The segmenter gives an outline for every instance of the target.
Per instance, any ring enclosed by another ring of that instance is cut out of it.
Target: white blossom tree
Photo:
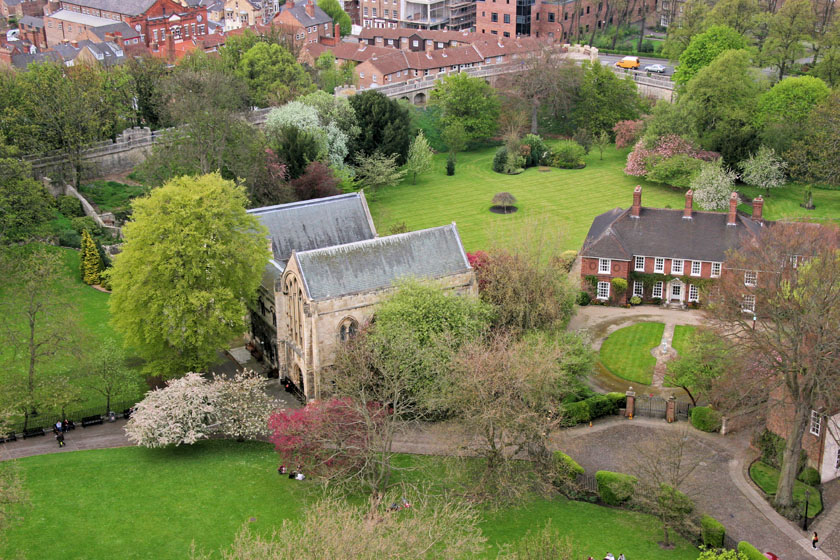
[[[727,208],[728,202],[733,189],[734,183],[738,176],[735,172],[726,167],[719,161],[705,163],[692,181],[690,186],[694,193],[694,201],[707,210],[722,210]]]
[[[266,391],[267,385],[267,379],[253,371],[245,370],[236,374],[232,379],[215,375],[213,384],[218,393],[218,400],[216,404],[216,413],[219,419],[218,431],[224,435],[242,440],[247,439],[254,439],[268,434],[268,419],[270,414],[275,407],[275,402],[271,399]]]
[[[433,156],[432,150],[422,130],[420,130],[417,135],[410,144],[406,166],[407,171],[412,175],[413,184],[416,184],[417,175],[425,173],[431,168]]]
[[[197,373],[188,373],[184,377],[168,381],[166,387],[150,391],[138,405],[125,427],[126,434],[130,440],[139,445],[152,448],[169,445],[192,444],[201,439],[207,438],[214,432],[219,421],[218,403],[219,399],[219,387]]]
[[[319,112],[316,107],[297,101],[292,101],[270,112],[267,118],[265,129],[270,138],[275,137],[286,127],[293,127],[314,136],[319,143],[321,155],[326,158],[331,166],[342,167],[348,154],[348,135],[335,122],[323,123],[319,116]]]
[[[738,165],[742,172],[741,179],[747,184],[762,188],[769,194],[771,188],[783,187],[786,183],[786,173],[787,163],[780,159],[772,148],[765,146],[761,146],[756,153],[751,155],[748,159],[741,161]]]

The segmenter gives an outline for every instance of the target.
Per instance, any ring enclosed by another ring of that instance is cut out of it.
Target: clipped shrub
[[[596,480],[600,497],[606,504],[617,506],[625,502],[633,495],[635,486],[638,480],[635,476],[608,471],[598,471],[596,474]]]
[[[638,296],[632,296],[630,300],[630,304],[633,305],[639,305],[642,303],[642,299]]]
[[[581,168],[585,166],[584,158],[585,154],[584,148],[574,141],[566,140],[557,143],[553,150],[551,162],[551,165],[558,168],[571,169]]]
[[[595,396],[597,393],[587,386],[579,382],[575,388],[565,396],[562,402],[567,404],[582,401],[592,396]]]
[[[617,414],[620,408],[626,407],[626,401],[627,399],[626,394],[618,392],[610,392],[605,395],[610,401],[612,406],[612,410],[611,414]]]
[[[64,195],[58,196],[58,209],[60,213],[67,217],[78,217],[84,215],[83,209],[80,200],[74,196]]]
[[[81,246],[81,237],[79,233],[73,230],[63,230],[58,233],[58,241],[59,245],[65,247],[69,247],[79,249]]]
[[[591,421],[591,415],[589,406],[586,401],[579,401],[581,402],[568,403],[561,406],[560,411],[564,419],[564,423],[567,425],[575,425],[581,423],[585,423]]]
[[[591,301],[591,297],[589,293],[585,291],[581,291],[578,295],[576,299],[576,303],[581,306],[588,306]]]
[[[454,158],[451,156],[447,159],[446,168],[446,174],[449,176],[453,176],[455,173],[455,162]]]
[[[691,424],[696,428],[705,432],[716,432],[720,430],[721,426],[721,417],[720,413],[708,407],[699,406],[692,409],[691,414]]]
[[[758,438],[756,443],[761,453],[761,461],[775,468],[779,469],[781,466],[783,453],[786,445],[785,439],[770,431],[765,429]]]
[[[706,547],[717,548],[722,548],[724,544],[725,528],[721,523],[711,516],[703,515],[701,519],[701,534],[703,543]]]
[[[584,401],[587,405],[589,407],[590,419],[594,419],[614,413],[613,403],[611,401],[606,395],[599,394],[588,398]]]
[[[525,157],[525,167],[532,167],[540,165],[544,165],[547,161],[550,154],[550,150],[545,144],[543,140],[539,135],[529,134],[523,138],[521,142],[523,146],[528,146],[527,154]]]
[[[612,288],[616,296],[619,297],[625,293],[627,289],[628,285],[627,280],[623,278],[613,278],[611,281]]]
[[[492,167],[493,171],[500,173],[505,173],[506,166],[507,162],[507,151],[506,147],[502,146],[497,151],[495,155],[493,160]]]
[[[100,229],[98,225],[92,217],[88,216],[81,217],[76,217],[71,220],[73,228],[76,232],[80,234],[85,230],[94,236],[98,234]]]
[[[561,253],[560,257],[561,265],[567,272],[571,271],[571,267],[572,268],[577,257],[577,251],[571,250],[566,250]]]
[[[703,161],[697,158],[684,154],[678,154],[655,163],[647,174],[645,178],[653,182],[665,184],[681,188],[689,188],[691,182],[699,172],[702,165]]]
[[[579,464],[566,454],[560,451],[554,451],[554,462],[557,475],[556,483],[559,485],[567,481],[573,481],[580,475],[584,474],[585,470]]]
[[[811,467],[805,467],[800,473],[797,478],[802,482],[810,486],[818,486],[821,482],[821,477],[819,472],[815,469]]]
[[[744,541],[740,541],[737,546],[737,551],[741,554],[745,556],[747,560],[766,560],[766,557],[754,546],[748,542]]]

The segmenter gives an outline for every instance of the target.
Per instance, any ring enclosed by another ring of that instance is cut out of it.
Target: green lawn
[[[73,249],[52,247],[51,250],[61,252],[66,264],[68,277],[73,279],[70,291],[70,297],[77,307],[76,318],[79,324],[79,330],[83,338],[81,345],[82,351],[89,351],[99,346],[103,340],[119,338],[109,324],[108,295],[82,283],[80,279],[79,264],[79,252]],[[44,362],[44,372],[49,373],[72,370],[79,367],[79,359],[65,354],[57,359]],[[101,406],[104,412],[105,398],[93,390],[85,389],[82,395],[82,402],[70,409]],[[16,361],[12,367],[0,368],[0,385],[12,375],[22,375],[24,365]],[[135,394],[117,398],[118,401],[142,397],[143,392],[138,383],[138,389]],[[0,358],[9,356],[10,348],[0,349]],[[15,297],[14,294],[0,293],[0,297]]]
[[[693,335],[696,330],[696,326],[688,325],[677,325],[675,328],[674,334],[672,342],[672,347],[676,350],[679,355],[684,355],[687,346],[689,338]]]
[[[24,511],[24,521],[9,530],[5,544],[0,545],[0,557],[21,553],[27,557],[57,560],[83,558],[184,559],[193,540],[198,548],[209,552],[229,544],[237,530],[246,523],[255,530],[268,533],[284,519],[299,520],[303,504],[318,497],[316,484],[295,482],[276,474],[277,459],[270,445],[216,440],[177,448],[152,450],[133,447],[38,456],[19,460],[31,498],[31,506]],[[680,539],[678,549],[664,552],[656,544],[663,536],[654,518],[636,513],[558,498],[554,500],[532,499],[510,509],[482,512],[481,527],[488,539],[487,558],[493,558],[500,547],[544,526],[548,520],[573,540],[577,557],[603,557],[606,551],[649,560],[693,560],[698,551]],[[439,458],[403,456],[400,462],[420,467],[409,478],[441,480],[433,475],[441,472]]]
[[[656,322],[641,322],[618,330],[608,336],[601,346],[599,358],[602,364],[616,376],[641,384],[650,385],[656,360],[650,353],[652,349],[660,344],[664,331],[664,324]]]
[[[752,479],[765,493],[771,496],[775,496],[778,485],[780,474],[778,470],[762,462],[758,461],[751,465],[749,473]],[[812,518],[822,511],[822,506],[821,495],[818,490],[799,481],[796,481],[794,487],[794,501],[800,505],[801,514],[804,515],[805,492],[807,489],[810,493],[808,501],[808,517]]]
[[[100,180],[81,186],[80,191],[88,200],[98,208],[100,212],[112,212],[115,210],[129,207],[131,199],[144,194],[146,191],[146,187],[139,185],[130,185],[113,181],[102,181]]]
[[[401,184],[369,196],[370,207],[379,231],[384,234],[390,226],[404,222],[410,231],[456,222],[466,249],[470,251],[487,248],[491,241],[515,234],[525,223],[535,221],[546,225],[561,238],[564,249],[579,249],[595,216],[616,207],[628,208],[631,204],[633,187],[640,184],[643,188],[643,206],[684,208],[684,191],[653,183],[622,173],[629,149],[617,150],[611,147],[604,152],[604,159],[600,160],[596,149],[586,156],[587,167],[581,170],[564,170],[552,168],[546,173],[532,167],[519,175],[511,176],[493,172],[491,166],[496,147],[458,154],[455,176],[445,176],[446,154],[436,154],[432,171],[419,177],[415,186],[408,178]],[[802,195],[802,187],[796,185],[772,193],[766,201],[764,214],[767,219],[806,216],[814,219],[840,216],[840,191],[814,190],[816,210],[810,213],[798,207]],[[493,195],[503,191],[511,192],[517,199],[519,211],[510,215],[499,215],[488,212]],[[753,191],[749,188],[743,188],[747,194]]]
[[[754,197],[761,195],[765,201],[764,218],[774,220],[783,219],[810,221],[837,221],[840,217],[840,190],[812,189],[815,210],[806,210],[798,205],[803,201],[805,186],[801,184],[793,183],[788,186],[780,189],[772,189],[769,195],[762,189],[751,187],[739,186],[738,190],[749,196]],[[752,204],[738,206],[740,210],[752,214]]]

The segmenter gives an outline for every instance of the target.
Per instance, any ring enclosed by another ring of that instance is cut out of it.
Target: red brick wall
[[[787,438],[790,430],[790,422],[794,413],[794,407],[788,391],[783,387],[778,387],[772,391],[768,403],[766,426],[771,432],[783,438]],[[820,470],[821,438],[811,434],[808,426],[802,439],[802,446],[808,458],[808,465]],[[825,431],[827,422],[824,417],[821,428]]]
[[[632,288],[628,279],[628,273],[631,263],[624,261],[612,260],[610,274],[602,274],[598,272],[599,259],[595,258],[581,257],[581,283],[582,289],[590,293],[594,299],[597,295],[597,289],[592,286],[586,279],[587,276],[596,276],[598,281],[606,281],[610,282],[613,278],[622,278],[628,281],[628,287],[626,292],[618,299],[616,299],[613,288],[610,289],[610,302],[615,304],[622,305],[626,304],[630,295]]]

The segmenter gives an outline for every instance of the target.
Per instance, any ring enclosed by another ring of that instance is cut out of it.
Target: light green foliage
[[[603,154],[605,149],[609,146],[610,142],[610,136],[608,132],[603,130],[594,138],[594,146],[598,149],[599,153],[599,159],[603,160]]]
[[[319,87],[323,91],[332,95],[336,87],[347,85],[354,85],[358,82],[354,71],[355,63],[349,60],[337,65],[335,57],[331,51],[325,51],[315,60],[315,68],[317,72],[316,80]],[[336,0],[326,0],[329,1],[336,2]]]
[[[695,404],[697,398],[702,397],[709,398],[714,383],[735,366],[735,355],[732,349],[720,335],[710,329],[696,329],[685,337],[681,335],[687,327],[677,326],[680,330],[675,332],[673,346],[679,353],[677,358],[667,363],[666,383],[683,388]]]
[[[104,267],[103,263],[96,246],[88,230],[82,230],[82,236],[81,259],[81,265],[83,269],[82,279],[85,284],[92,285],[100,284],[101,279],[100,275]]]
[[[574,482],[578,475],[584,474],[585,470],[575,461],[568,455],[560,451],[554,451],[554,460],[555,468],[559,485],[565,482]]]
[[[724,548],[725,527],[718,521],[709,515],[703,515],[701,519],[701,532],[703,543],[706,546],[714,548]]]
[[[700,406],[692,409],[691,412],[691,425],[704,432],[716,432],[720,430],[721,426],[721,414],[709,407]]]
[[[432,150],[421,129],[410,145],[406,165],[407,170],[412,176],[412,183],[416,184],[417,175],[422,174],[429,170],[432,164],[433,154]]]
[[[815,107],[829,96],[830,90],[823,80],[810,76],[787,77],[776,84],[760,97],[757,116],[759,124],[764,125],[777,122],[789,122],[799,126],[804,124],[810,113]]]
[[[448,75],[436,85],[430,96],[431,103],[440,107],[442,111],[441,122],[445,128],[456,122],[460,122],[470,140],[482,140],[494,135],[497,129],[500,110],[500,104],[496,91],[481,78],[470,77],[465,72],[453,75]]]
[[[619,297],[625,293],[627,289],[627,280],[623,278],[614,278],[611,280],[612,288],[616,297]]]
[[[746,41],[741,33],[732,28],[725,25],[713,25],[704,32],[693,37],[688,46],[679,57],[679,64],[675,71],[673,79],[677,84],[685,85],[703,68],[709,65],[715,58],[726,50],[743,49],[747,47]]]
[[[738,542],[737,549],[738,553],[742,556],[747,560],[766,560],[766,557],[754,546],[748,542],[744,541]]]
[[[713,548],[708,548],[702,551],[696,560],[749,560],[744,554],[736,550],[720,550]]]
[[[787,0],[771,18],[769,24],[769,33],[763,46],[761,54],[763,59],[778,69],[778,80],[782,79],[789,68],[799,58],[805,54],[805,49],[802,42],[813,34],[815,21],[811,0]]]
[[[652,168],[645,177],[648,180],[656,183],[660,183],[682,188],[688,188],[693,180],[699,172],[703,164],[703,160],[698,159],[685,154],[678,154],[669,158],[660,161],[654,164]]]
[[[682,12],[678,17],[677,24],[668,26],[666,40],[661,53],[672,61],[677,61],[682,53],[688,46],[692,38],[703,31],[706,26],[705,22],[709,8],[705,0],[688,0],[681,5]]]
[[[357,182],[362,186],[368,188],[371,192],[375,192],[381,188],[395,185],[402,181],[406,174],[406,170],[400,170],[397,163],[398,155],[397,153],[386,156],[379,152],[375,152],[368,156],[357,156],[356,175]]]
[[[583,67],[584,72],[578,95],[578,101],[573,111],[572,118],[577,128],[584,128],[596,135],[603,131],[611,132],[617,122],[624,120],[635,120],[640,116],[641,102],[635,83],[629,78],[621,78],[610,69],[598,63],[584,62]]]
[[[52,215],[52,199],[42,184],[32,179],[31,166],[17,157],[18,151],[13,147],[5,145],[2,135],[0,135],[0,246],[26,240],[43,232],[46,223]]]
[[[757,0],[719,0],[709,14],[708,20],[711,24],[719,26],[728,26],[738,33],[742,35],[746,34],[754,25],[753,17],[759,12],[759,5]]]
[[[832,88],[840,84],[840,22],[835,22],[828,28],[827,32],[823,35],[820,47],[820,57],[812,72],[815,76],[819,77],[826,81]]]
[[[635,476],[615,472],[605,471],[599,471],[595,473],[598,487],[598,491],[601,498],[606,504],[616,506],[620,505],[628,500],[633,496],[638,480]]]
[[[352,140],[358,136],[360,132],[355,111],[346,97],[336,97],[326,92],[320,90],[301,97],[296,100],[306,105],[314,107],[318,114],[319,120],[322,126],[333,124],[346,134],[348,138]]]
[[[225,67],[232,71],[237,69],[244,54],[261,41],[261,38],[253,30],[245,28],[241,33],[233,34],[225,39],[225,44],[219,48],[219,55]]]
[[[773,149],[766,146],[760,146],[757,152],[738,164],[742,172],[741,178],[745,183],[764,189],[769,193],[770,189],[784,186],[786,182],[785,170],[788,165],[777,156]]]
[[[556,143],[552,150],[551,159],[551,166],[566,169],[574,169],[582,167],[585,163],[584,157],[586,152],[583,147],[571,140],[563,140]]]
[[[352,22],[349,16],[343,9],[341,4],[336,0],[318,0],[317,5],[328,15],[332,18],[334,26],[337,23],[340,27],[340,34],[342,37],[351,33]],[[334,27],[332,31],[334,32]]]
[[[789,162],[792,176],[799,180],[836,186],[840,184],[840,160],[837,156],[837,147],[840,140],[840,92],[835,90],[832,95],[817,106],[809,117],[806,125],[807,137],[794,142],[790,151],[784,155]]]
[[[468,138],[466,130],[461,121],[454,121],[445,127],[441,133],[441,138],[447,149],[452,156],[453,161],[455,162],[456,154],[466,149]]]
[[[81,380],[81,384],[102,396],[105,400],[105,411],[111,411],[112,400],[135,395],[140,391],[142,384],[142,378],[137,371],[127,367],[125,352],[117,342],[112,339],[106,339],[100,343],[96,350],[90,353],[84,363],[84,375]]]
[[[246,197],[243,189],[215,174],[175,179],[133,203],[134,220],[124,227],[125,241],[123,251],[115,261],[110,278],[113,290],[110,302],[114,327],[124,336],[125,342],[147,360],[146,372],[170,378],[188,371],[200,371],[215,361],[218,349],[244,330],[243,318],[247,312],[246,303],[254,297],[270,254],[265,239],[266,229],[252,216],[245,212]]]
[[[684,104],[693,129],[694,136],[699,139],[701,146],[705,149],[720,152],[725,162],[734,163],[745,158],[757,148],[755,121],[758,97],[765,90],[766,81],[752,66],[750,53],[745,50],[730,50],[720,55],[706,67],[702,68],[686,86],[679,103]]]
[[[312,92],[315,88],[308,74],[298,62],[289,50],[278,44],[270,44],[266,42],[259,42],[243,54],[236,68],[236,74],[247,81],[252,99],[255,104],[262,106],[283,104],[299,96]]]

